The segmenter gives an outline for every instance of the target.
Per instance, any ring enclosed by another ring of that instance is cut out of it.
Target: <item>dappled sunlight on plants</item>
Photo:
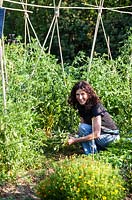
[[[85,156],[75,157],[75,156],[68,159],[62,160],[56,165],[55,166],[54,171],[42,181],[38,184],[37,188],[37,192],[38,196],[42,199],[73,199],[78,200],[82,198],[83,199],[87,199],[91,200],[95,199],[102,200],[102,199],[121,200],[125,195],[124,181],[123,180],[119,174],[118,169],[116,169],[112,168],[110,164],[103,163],[102,161],[97,161],[93,160],[91,156]]]
[[[101,98],[104,104],[113,116],[120,129],[121,138],[123,137],[124,141],[108,148],[108,151],[101,152],[96,158],[95,154],[95,161],[98,157],[106,162],[106,167],[109,162],[113,167],[117,167],[121,170],[121,174],[128,184],[127,186],[130,190],[131,180],[131,147],[131,142],[125,139],[132,137],[129,133],[131,130],[131,112],[132,108],[131,97],[131,85],[132,69],[130,66],[130,56],[129,41],[122,51],[121,56],[115,60],[107,60],[105,55],[101,57],[98,55],[94,58],[90,71],[88,71],[89,63],[89,58],[83,53],[78,54],[73,62],[72,66],[66,64],[64,73],[62,68],[54,56],[47,54],[42,54],[35,40],[24,49],[24,45],[20,43],[5,46],[7,70],[8,74],[8,82],[6,85],[6,92],[7,104],[6,113],[4,113],[2,97],[0,100],[0,110],[1,114],[0,125],[0,168],[1,172],[0,177],[2,182],[16,177],[18,172],[22,170],[39,169],[46,167],[45,162],[53,157],[54,161],[58,162],[59,158],[65,160],[66,156],[83,154],[79,145],[67,146],[67,140],[69,135],[77,131],[79,119],[77,113],[70,108],[67,101],[70,89],[77,80],[88,80],[93,86]],[[92,180],[85,180],[87,186],[91,185],[91,191],[96,188],[100,199],[105,199],[105,194],[99,192],[95,185],[92,185],[91,181],[95,182],[94,176],[91,176]],[[75,184],[81,184],[76,182],[69,190],[71,193],[73,189],[75,196],[81,195],[82,189]],[[116,185],[112,192],[108,195],[118,196]],[[79,180],[82,175],[76,175],[75,180]],[[73,183],[69,175],[68,183]],[[1,98],[3,95],[1,85],[0,90]],[[101,177],[96,174],[97,181]],[[78,165],[74,159],[74,166]],[[47,185],[51,180],[47,178]],[[61,186],[60,191],[65,189]],[[125,169],[127,172],[127,176],[125,176]],[[104,176],[102,181],[106,182]],[[90,167],[89,171],[94,169]],[[118,184],[120,179],[116,180]],[[102,182],[99,187],[102,188]],[[112,182],[109,183],[114,187]],[[86,199],[88,194],[83,198]],[[126,56],[125,52],[127,52],[127,60]]]

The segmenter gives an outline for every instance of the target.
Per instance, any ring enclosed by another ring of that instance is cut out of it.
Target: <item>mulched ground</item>
[[[35,194],[35,190],[34,188],[36,185],[38,181],[38,178],[33,175],[32,176],[32,173],[25,175],[21,177],[18,177],[14,184],[13,183],[9,183],[2,186],[0,186],[0,200],[40,200]]]
[[[0,191],[1,195],[0,200],[39,200],[39,198],[35,196],[32,186],[24,184],[19,184],[21,185],[7,185],[1,188],[0,187]]]
[[[39,198],[35,196],[34,191],[33,192],[32,186],[23,184],[21,185],[7,185],[1,188],[0,187],[0,191],[1,195],[0,200],[39,200]]]

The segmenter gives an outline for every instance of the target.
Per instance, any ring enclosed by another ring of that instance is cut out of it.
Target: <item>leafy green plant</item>
[[[131,97],[131,69],[130,65],[131,43],[131,36],[130,36],[127,44],[124,48],[120,57],[114,61],[107,60],[107,56],[105,55],[101,57],[98,54],[93,60],[91,68],[89,70],[89,58],[82,52],[79,53],[71,66],[66,64],[63,72],[62,67],[54,56],[48,54],[42,53],[35,40],[26,47],[19,41],[17,44],[5,45],[5,51],[8,80],[6,84],[7,106],[5,114],[3,111],[3,105],[2,98],[0,100],[0,111],[1,115],[0,124],[0,162],[1,180],[3,180],[22,169],[36,168],[40,168],[45,160],[45,156],[47,152],[59,153],[61,151],[68,151],[68,147],[64,145],[66,140],[67,134],[72,133],[77,131],[79,120],[77,113],[68,105],[67,101],[69,93],[74,83],[82,79],[88,80],[96,90],[107,109],[111,113],[118,125],[121,131],[121,136],[127,137],[125,133],[131,131],[131,112],[132,108]],[[0,95],[2,96],[2,86],[0,86]],[[121,165],[123,160],[119,159]],[[125,163],[127,168],[129,163]]]
[[[130,138],[121,138],[118,142],[111,144],[107,151],[100,152],[98,155],[95,155],[95,158],[112,164],[113,167],[117,166],[120,170],[120,173],[122,176],[124,178],[126,187],[129,192],[132,192],[132,147],[132,138],[130,134],[129,137]]]
[[[56,165],[55,166],[52,173],[41,182],[38,184],[37,191],[38,196],[42,199],[57,199],[55,200],[64,199],[77,199],[75,200],[83,199],[94,200],[92,199],[105,200],[109,199],[114,200],[122,200],[125,194],[124,189],[125,191],[125,189],[123,185],[124,183],[123,179],[121,177],[117,168],[113,169],[111,165],[106,163],[101,162],[103,161],[98,161],[92,160],[90,156],[78,157],[79,158],[74,157],[61,161]]]

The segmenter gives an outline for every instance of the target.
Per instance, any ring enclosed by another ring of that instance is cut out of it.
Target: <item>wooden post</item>
[[[0,6],[1,8],[3,4],[3,0],[0,0]]]
[[[104,2],[104,0],[100,0],[100,6],[99,4],[100,9],[98,10],[98,14],[96,24],[94,36],[92,47],[90,59],[88,71],[89,72],[90,72],[92,62],[94,51],[96,40],[99,26],[101,18],[103,4]],[[88,75],[87,76],[87,82],[88,80]],[[87,73],[87,75],[88,74],[90,73]]]
[[[3,53],[3,42],[4,44],[3,37],[3,28],[4,20],[5,10],[2,10],[2,13],[0,17],[1,17],[1,21],[0,19],[1,24],[0,25],[1,25],[0,30],[1,28],[0,33],[1,33],[0,36],[0,64],[1,70],[2,82],[3,96],[4,110],[5,113],[6,109],[6,96],[5,81],[5,75],[4,68]],[[3,3],[3,0],[0,0],[0,9],[4,9],[2,7]]]
[[[25,19],[25,46],[26,48],[27,40],[27,15],[26,17],[27,13],[25,11],[24,13],[25,17],[24,15]],[[27,10],[27,5],[26,5],[22,7],[25,9],[23,10]],[[27,4],[27,0],[26,1],[25,3]]]
[[[0,41],[0,62],[1,70],[2,82],[3,96],[4,110],[5,113],[6,109],[6,96],[5,81],[5,76],[4,69],[3,54],[3,46],[2,42],[3,42],[1,38]]]

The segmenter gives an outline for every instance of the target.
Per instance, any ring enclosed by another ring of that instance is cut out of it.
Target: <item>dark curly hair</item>
[[[81,89],[85,91],[88,95],[88,99],[85,105],[87,109],[89,109],[93,106],[97,104],[99,101],[100,103],[100,100],[96,93],[92,87],[88,82],[82,80],[82,81],[77,82],[73,87],[71,91],[71,93],[69,97],[68,102],[71,106],[73,106],[74,109],[78,109],[77,108],[79,104],[76,98],[76,91],[79,89]]]

